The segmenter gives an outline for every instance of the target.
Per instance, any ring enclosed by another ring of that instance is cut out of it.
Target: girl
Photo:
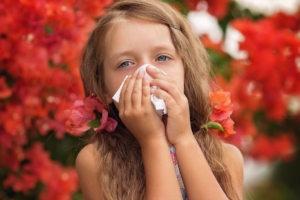
[[[101,99],[107,107],[110,116],[118,121],[118,125],[115,131],[111,133],[104,130],[94,135],[89,145],[83,148],[76,159],[76,166],[85,199],[93,200],[140,199],[185,199],[218,200],[237,200],[243,199],[243,157],[236,147],[222,142],[204,128],[209,110],[209,72],[205,50],[186,20],[168,5],[160,1],[154,0],[124,0],[115,2],[105,15],[100,18],[86,45],[80,70],[83,83],[87,97],[92,92]],[[165,100],[168,112],[161,121],[152,105],[150,98],[151,93]],[[146,70],[153,80],[146,78],[143,71],[135,72],[140,66],[147,63],[152,65],[166,73],[166,75],[148,66]],[[120,86],[126,75],[133,75],[125,81],[121,92],[119,104],[111,99]],[[173,151],[173,161],[169,149],[176,151],[176,158]],[[150,90],[150,86],[157,86],[161,89]],[[177,177],[174,165],[180,169],[181,177],[177,168]]]

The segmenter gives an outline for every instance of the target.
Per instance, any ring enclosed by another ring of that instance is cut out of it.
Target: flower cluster
[[[79,136],[91,128],[95,131],[100,131],[104,129],[109,132],[113,132],[117,126],[117,121],[112,118],[108,117],[108,113],[105,109],[105,105],[102,102],[99,97],[96,97],[92,94],[82,100],[75,101],[73,106],[71,110],[64,111],[69,115],[69,118],[66,122],[66,131],[70,133],[75,136]],[[96,120],[96,116],[94,112],[95,110],[102,114],[101,120]]]
[[[5,188],[12,187],[15,192],[22,192],[26,195],[29,194],[29,190],[35,188],[38,182],[44,183],[45,189],[39,195],[39,199],[44,200],[57,199],[61,199],[70,200],[71,198],[70,194],[78,190],[79,186],[79,182],[75,168],[67,168],[63,169],[59,163],[51,161],[49,153],[43,150],[43,144],[39,142],[35,142],[28,150],[22,151],[20,148],[11,154],[7,154],[1,155],[1,164],[4,166],[14,170],[16,172],[18,171],[19,175],[12,173],[8,174],[7,178],[3,181],[3,185]],[[20,167],[20,162],[26,160],[26,163]],[[12,156],[17,159],[14,160],[10,158]]]
[[[44,152],[44,143],[34,143],[53,131],[55,137],[60,140],[64,140],[65,132],[65,122],[68,118],[64,110],[72,106],[75,100],[83,98],[83,91],[79,75],[78,58],[89,34],[95,26],[95,19],[101,16],[104,12],[104,7],[112,3],[112,0],[83,1],[79,0],[72,1],[66,0],[54,1],[50,0],[38,1],[0,1],[0,24],[1,28],[0,35],[0,167],[6,169],[5,176],[1,173],[1,182],[5,190],[11,187],[13,191],[28,194],[28,190],[36,188],[38,183],[43,183],[44,189],[38,193],[40,199],[71,199],[72,194],[78,190],[79,184],[74,167],[67,168],[50,159],[50,152]],[[14,197],[6,197],[4,192],[1,197],[9,199],[18,199],[19,193]]]
[[[241,32],[245,39],[239,43],[239,48],[247,54],[246,58],[242,59],[234,59],[228,58],[225,52],[217,54],[224,60],[221,64],[229,65],[225,70],[225,78],[219,74],[216,77],[216,82],[225,90],[230,92],[231,98],[235,105],[235,111],[232,115],[232,119],[236,122],[235,128],[236,134],[229,138],[231,142],[238,146],[246,152],[250,151],[250,155],[258,159],[264,157],[272,160],[283,157],[281,152],[289,152],[295,144],[291,138],[282,130],[290,129],[286,121],[290,119],[290,123],[296,123],[299,118],[299,109],[290,105],[291,99],[299,99],[300,93],[300,72],[299,68],[300,64],[300,53],[299,49],[300,45],[299,34],[300,10],[292,15],[281,13],[256,21],[252,21],[248,19],[238,19],[231,21],[231,26]],[[205,44],[215,52],[221,49],[217,47],[224,45],[222,44]],[[282,131],[271,128],[276,123],[280,124]],[[272,146],[274,143],[281,148],[275,151]],[[279,140],[270,135],[278,135]],[[255,148],[260,150],[261,151],[254,150]]]
[[[270,160],[274,160],[279,158],[286,161],[292,160],[294,158],[296,150],[295,147],[295,139],[294,135],[285,133],[281,133],[281,134],[275,137],[269,137],[265,134],[262,134],[257,137],[255,142],[251,149],[249,150],[249,154],[254,158],[259,159]]]
[[[216,92],[210,92],[209,94],[211,106],[212,110],[209,117],[210,122],[208,122],[206,126],[209,130],[209,131],[217,136],[227,137],[236,133],[233,129],[234,127],[234,123],[233,121],[230,117],[233,111],[233,104],[231,103],[230,96],[230,92],[218,91]]]
[[[254,95],[259,101],[256,106],[257,110],[261,108],[265,109],[269,118],[278,121],[282,121],[286,115],[287,111],[286,95],[300,95],[299,84],[300,86],[300,72],[299,68],[300,64],[300,50],[299,52],[300,41],[297,35],[299,30],[299,28],[295,30],[295,27],[299,27],[300,13],[298,17],[287,16],[283,14],[279,14],[272,17],[256,22],[252,22],[245,19],[237,20],[232,23],[232,26],[241,32],[245,36],[245,40],[240,43],[240,50],[246,51],[248,55],[246,59],[235,63],[235,67],[239,68],[243,79],[248,85],[250,95]],[[245,102],[247,105],[252,104],[252,98],[245,98]],[[280,18],[286,19],[291,23],[287,24],[280,20],[276,20]],[[240,88],[245,86],[241,85],[236,90],[242,90]]]

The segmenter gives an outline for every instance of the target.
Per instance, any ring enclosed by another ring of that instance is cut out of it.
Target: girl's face
[[[106,39],[104,66],[104,74],[107,93],[105,97],[108,103],[113,102],[112,97],[118,89],[123,81],[126,75],[132,75],[138,68],[144,64],[150,64],[167,73],[167,75],[175,79],[183,92],[184,88],[184,69],[181,57],[177,52],[173,44],[168,26],[161,24],[148,22],[132,19],[129,20],[123,20],[115,25],[113,27],[108,33]],[[117,108],[119,109],[119,103],[114,102]]]

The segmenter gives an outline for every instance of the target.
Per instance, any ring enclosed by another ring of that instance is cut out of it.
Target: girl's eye
[[[118,66],[122,68],[129,66],[131,63],[128,61],[126,61],[122,63]]]
[[[156,59],[159,61],[167,61],[165,60],[170,59],[166,56],[160,56]]]

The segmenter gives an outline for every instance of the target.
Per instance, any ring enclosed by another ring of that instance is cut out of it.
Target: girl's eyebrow
[[[176,50],[174,46],[173,45],[165,44],[163,45],[156,45],[151,47],[151,50],[154,51],[165,50],[169,51],[173,51],[175,52]],[[111,59],[113,59],[113,60],[121,56],[131,55],[135,53],[135,50],[133,49],[129,49],[131,50],[126,50],[122,51],[122,50],[113,54],[112,53]]]
[[[165,50],[172,51],[176,51],[175,47],[173,45],[165,44],[166,45],[161,45],[153,46],[152,49],[155,50]]]
[[[111,59],[115,59],[121,56],[133,54],[134,52],[134,50],[127,50],[123,51],[120,51],[113,54],[112,53]]]

